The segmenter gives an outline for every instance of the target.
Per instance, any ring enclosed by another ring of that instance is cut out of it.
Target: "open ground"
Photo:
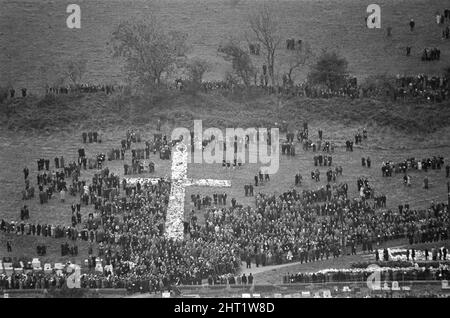
[[[81,7],[82,17],[81,29],[75,30],[66,27],[66,8],[69,2],[61,1],[27,1],[7,0],[2,2],[2,9],[0,13],[0,85],[10,84],[16,87],[27,87],[30,92],[42,92],[46,82],[40,67],[47,67],[81,57],[88,59],[88,69],[84,82],[123,82],[120,62],[112,59],[109,45],[112,30],[120,21],[144,19],[151,13],[158,14],[169,29],[182,31],[187,34],[190,47],[189,55],[209,61],[212,66],[205,79],[223,79],[225,72],[231,66],[217,54],[217,47],[232,37],[246,45],[245,39],[248,32],[248,15],[262,3],[258,0],[229,1],[225,0],[156,0],[152,1],[136,0],[129,1],[103,0],[98,1],[82,0],[75,1]],[[450,0],[417,0],[399,1],[381,0],[376,2],[381,8],[381,29],[367,29],[365,21],[367,6],[373,2],[356,0],[278,0],[270,1],[281,20],[282,32],[286,39],[293,37],[308,42],[318,55],[322,49],[336,50],[349,60],[349,72],[359,78],[387,73],[393,75],[426,73],[439,74],[449,59],[450,41],[441,40],[442,26],[435,24],[435,13],[450,6]],[[439,47],[442,52],[440,61],[422,63],[419,59],[424,47]],[[279,77],[284,72],[287,53],[283,43],[278,57]],[[408,23],[412,17],[416,22],[415,32],[410,32]],[[297,75],[297,80],[302,80],[308,72],[307,67]],[[411,57],[405,56],[405,46],[412,46]],[[392,27],[392,37],[386,37],[386,27]],[[259,68],[263,62],[256,59],[255,63]]]
[[[412,208],[427,208],[432,201],[442,202],[447,200],[445,170],[412,172],[412,187],[403,187],[401,174],[388,178],[382,178],[380,167],[384,160],[401,161],[411,157],[424,158],[439,156],[450,159],[450,110],[448,103],[436,104],[406,103],[386,101],[337,99],[329,100],[313,100],[305,98],[278,100],[271,96],[225,96],[218,93],[191,95],[174,92],[156,102],[143,98],[117,96],[109,97],[101,93],[87,96],[61,96],[51,101],[33,96],[11,102],[14,110],[11,114],[0,111],[0,181],[0,219],[19,220],[20,208],[26,203],[30,209],[30,222],[70,225],[70,206],[76,199],[70,198],[63,204],[56,197],[45,205],[40,205],[37,198],[25,202],[21,200],[21,191],[24,186],[22,168],[29,166],[32,184],[36,179],[36,159],[65,156],[66,162],[77,159],[77,148],[85,147],[88,157],[119,147],[127,129],[140,130],[144,140],[152,139],[157,118],[164,118],[164,131],[169,137],[173,128],[179,126],[191,127],[194,119],[204,119],[204,127],[269,127],[276,122],[287,121],[294,132],[304,121],[308,121],[313,140],[317,140],[317,129],[323,129],[325,138],[338,146],[333,156],[333,166],[343,166],[343,175],[337,182],[348,182],[351,197],[356,197],[356,178],[366,176],[377,193],[386,194],[388,208],[395,209],[398,204],[409,203]],[[27,87],[31,93],[40,93],[45,84],[39,70],[39,66],[66,61],[77,56],[84,56],[89,62],[85,80],[89,82],[123,81],[120,64],[112,59],[107,45],[111,30],[120,20],[141,17],[155,9],[165,17],[169,27],[183,30],[190,34],[191,56],[203,57],[215,66],[206,75],[206,79],[221,79],[230,66],[217,55],[217,47],[232,34],[242,40],[246,26],[246,16],[258,2],[246,0],[231,6],[231,1],[134,1],[132,6],[123,1],[78,1],[83,11],[82,29],[73,32],[65,27],[65,3],[54,1],[39,2],[3,1],[0,15],[0,84],[11,84],[16,87]],[[302,1],[279,1],[280,14],[285,18],[284,26],[286,37],[294,37],[310,42],[316,52],[323,48],[336,49],[349,60],[349,72],[359,78],[383,73],[432,74],[439,73],[449,59],[450,42],[440,39],[441,28],[434,21],[434,12],[450,6],[450,2],[436,0],[378,1],[382,8],[382,30],[367,30],[364,22],[366,3],[358,0]],[[224,189],[191,187],[187,189],[185,207],[186,214],[193,208],[190,201],[190,194],[210,195],[219,191],[228,192],[228,202],[234,197],[240,204],[253,205],[253,199],[244,196],[244,184],[250,184],[260,165],[247,164],[241,169],[223,169],[220,164],[189,164],[188,177],[232,180],[232,188]],[[300,171],[304,181],[299,190],[316,188],[325,185],[324,176],[318,184],[310,179],[310,172],[314,169],[312,152],[305,152],[298,146],[296,158],[282,157],[279,172],[272,176],[269,183],[254,190],[266,193],[281,193],[294,187],[294,175]],[[85,242],[78,243],[80,254],[77,258],[60,258],[60,240],[0,234],[0,256],[35,257],[37,244],[47,244],[47,255],[42,261],[75,261],[79,263],[88,256]],[[311,265],[280,269],[256,278],[274,284],[283,273],[337,266],[348,267],[349,262],[364,258],[359,256],[351,258],[343,258],[335,263],[315,263]],[[356,129],[367,127],[369,139],[351,153],[344,150],[345,139],[352,140]],[[423,47],[441,47],[441,61],[424,63],[419,60]],[[170,162],[152,156],[157,171],[151,177],[170,177]],[[85,145],[81,141],[81,132],[96,130],[102,134],[102,143]],[[108,168],[123,176],[123,161],[107,162]],[[372,169],[361,168],[361,156],[372,158]],[[418,27],[411,34],[407,24],[410,18],[415,18]],[[422,190],[422,181],[426,173],[430,180],[430,190]],[[406,58],[403,48],[413,45],[413,56]],[[95,171],[82,171],[82,179],[89,181]],[[13,240],[13,253],[6,253],[6,240]],[[393,38],[386,38],[385,26],[393,26]],[[85,219],[92,208],[82,207],[82,214]],[[283,62],[286,52],[280,52],[279,64]],[[306,69],[297,75],[300,80],[307,73]],[[196,211],[201,220],[204,211]],[[321,177],[327,168],[321,167]],[[391,242],[402,246],[405,242]],[[127,153],[126,162],[132,161]]]

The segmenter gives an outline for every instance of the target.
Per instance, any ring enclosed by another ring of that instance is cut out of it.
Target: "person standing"
[[[241,280],[243,285],[246,285],[247,283],[247,278],[245,274],[245,272],[242,276]]]
[[[63,189],[61,189],[60,194],[60,200],[61,202],[65,202],[65,190]]]
[[[429,180],[427,176],[425,176],[424,179],[424,189],[429,189]]]
[[[157,131],[161,131],[161,121],[159,118],[157,121]]]
[[[29,170],[26,166],[23,170],[24,176],[25,181],[28,177],[29,175]],[[448,178],[448,175],[447,176]]]
[[[409,23],[411,33],[413,31],[414,31],[415,26],[415,22],[412,18]]]
[[[248,277],[248,283],[249,285],[253,285],[253,280],[254,278],[251,272]]]
[[[412,47],[408,46],[406,48],[406,56],[410,56],[411,54],[411,48]]]

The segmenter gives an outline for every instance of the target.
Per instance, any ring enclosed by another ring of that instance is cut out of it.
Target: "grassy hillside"
[[[81,30],[68,29],[65,23],[67,18],[66,7],[68,2],[52,0],[38,1],[6,0],[2,2],[0,18],[0,85],[11,84],[17,88],[26,87],[32,92],[42,92],[46,79],[41,70],[43,66],[60,64],[81,57],[89,60],[84,82],[121,82],[123,79],[119,62],[111,58],[109,45],[112,29],[122,20],[147,19],[150,13],[160,16],[168,28],[186,31],[191,49],[189,55],[209,61],[212,67],[206,75],[207,79],[222,79],[230,66],[217,53],[218,46],[231,36],[242,42],[242,46],[246,48],[245,36],[248,31],[248,15],[261,5],[262,0],[243,0],[239,1],[219,0],[96,0],[78,0],[82,13]],[[376,2],[381,8],[381,29],[369,30],[365,24],[366,8],[372,2],[355,0],[271,0],[273,11],[279,18],[283,40],[282,47],[278,53],[277,63],[280,76],[286,71],[288,52],[283,45],[286,38],[301,39],[308,42],[318,55],[323,48],[338,50],[349,62],[349,72],[360,78],[370,75],[387,73],[393,75],[400,73],[416,74],[421,73],[439,73],[449,59],[450,41],[441,39],[442,30],[446,27],[435,23],[435,13],[450,7],[450,0],[380,0]],[[420,57],[424,47],[438,47],[442,50],[441,61],[421,62]],[[410,32],[408,24],[412,17],[416,22],[415,32]],[[411,57],[405,57],[406,46],[412,46]],[[304,78],[307,69],[295,75],[299,79]],[[254,63],[260,68],[263,63],[261,59],[255,58]],[[387,27],[392,27],[392,37],[386,37]]]
[[[9,128],[0,130],[0,145],[4,151],[0,153],[0,218],[18,221],[20,208],[26,204],[30,210],[30,222],[70,225],[70,205],[78,201],[77,197],[67,197],[64,203],[54,198],[44,205],[39,204],[38,198],[23,201],[20,192],[24,185],[22,170],[25,166],[30,168],[30,180],[36,184],[36,159],[64,156],[67,163],[77,159],[77,150],[84,147],[89,158],[119,146],[128,128],[139,129],[144,140],[152,140],[157,118],[163,118],[163,133],[169,135],[175,125],[191,127],[194,119],[203,119],[203,126],[244,126],[268,126],[283,119],[299,127],[304,120],[309,120],[312,140],[317,140],[317,129],[323,129],[325,139],[341,145],[348,139],[352,139],[356,129],[364,126],[368,127],[369,138],[355,148],[355,152],[346,152],[344,148],[338,146],[333,156],[333,164],[343,166],[344,175],[337,182],[348,182],[350,197],[358,196],[355,181],[360,176],[366,176],[377,192],[386,194],[389,208],[395,209],[397,205],[409,202],[413,208],[424,208],[429,206],[430,201],[441,202],[447,199],[446,177],[443,170],[428,171],[427,175],[430,179],[430,191],[422,190],[423,172],[412,172],[412,187],[402,187],[402,175],[398,174],[390,178],[383,178],[379,169],[382,162],[388,160],[398,161],[413,157],[422,158],[439,155],[449,158],[450,148],[448,144],[450,111],[448,105],[394,104],[381,101],[338,99],[327,100],[299,98],[279,101],[272,96],[224,96],[218,93],[194,96],[186,93],[173,92],[139,97],[97,94],[71,95],[43,99],[31,96],[25,99],[17,99],[7,104],[0,105],[0,125]],[[319,183],[307,177],[314,167],[311,152],[302,151],[298,144],[296,157],[281,156],[279,172],[271,177],[271,181],[256,190],[265,193],[273,193],[293,189],[293,172],[299,172],[305,177],[301,189],[314,189],[327,183],[323,177]],[[236,198],[240,204],[253,205],[254,199],[243,195],[244,184],[249,184],[260,168],[260,164],[249,164],[240,169],[224,169],[218,164],[189,164],[189,176],[193,178],[231,179],[232,187],[226,190],[230,198]],[[14,252],[7,254],[5,244],[0,245],[0,255],[21,256],[35,256],[37,244],[46,244],[48,248],[47,260],[65,260],[60,256],[60,244],[65,241],[0,234],[0,241],[12,240]],[[170,176],[171,162],[152,154],[150,159],[155,162],[156,172],[152,177]],[[193,207],[189,199],[192,194],[213,195],[217,188],[189,187],[186,191],[185,211],[190,211]],[[103,143],[83,144],[81,138],[82,131],[100,131]],[[107,161],[108,168],[115,174],[123,176],[123,161]],[[361,157],[371,156],[373,168],[369,169],[361,166]],[[97,170],[82,170],[81,179],[89,181]],[[80,255],[75,259],[82,262],[87,252],[87,245],[79,244]],[[82,207],[83,220],[92,212],[93,206]],[[125,163],[131,163],[131,152],[126,152]],[[278,274],[270,273],[271,280],[279,282]],[[133,147],[144,148],[143,142]],[[323,176],[327,167],[320,167]],[[198,211],[200,221],[204,212]]]
[[[111,97],[100,94],[83,94],[40,98],[32,96],[24,99],[16,99],[0,106],[0,121],[3,126],[13,130],[24,131],[42,130],[53,131],[65,130],[81,126],[106,128],[115,125],[144,125],[154,123],[159,117],[171,126],[180,125],[191,128],[194,119],[203,119],[203,126],[226,127],[247,127],[272,126],[276,122],[287,121],[293,128],[298,127],[305,121],[313,121],[328,122],[348,126],[359,125],[384,127],[410,134],[432,133],[449,126],[450,110],[447,104],[406,103],[365,99],[357,99],[353,100],[345,98],[325,99],[311,99],[300,97],[280,100],[276,97],[260,95],[243,96],[238,94],[227,96],[218,93],[193,95],[188,93],[171,91],[159,93],[150,97],[146,96],[129,96],[115,95]]]

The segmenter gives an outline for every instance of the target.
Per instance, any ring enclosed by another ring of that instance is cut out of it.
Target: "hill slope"
[[[0,106],[0,120],[2,126],[14,130],[26,131],[35,130],[65,130],[81,126],[106,128],[112,125],[142,125],[155,123],[158,117],[168,122],[170,126],[181,125],[191,128],[194,119],[202,119],[204,127],[271,127],[275,123],[285,121],[291,124],[292,129],[296,129],[305,121],[326,122],[349,126],[358,125],[383,127],[410,134],[424,134],[436,132],[449,126],[450,110],[447,104],[399,103],[367,99],[357,99],[353,100],[345,98],[323,99],[311,99],[299,97],[281,100],[273,96],[225,96],[219,93],[193,95],[188,93],[170,91],[151,97],[144,97],[115,95],[111,97],[100,93],[96,94],[63,95],[41,98],[32,96],[24,99],[16,99]]]
[[[241,41],[246,49],[245,35],[249,29],[247,16],[262,4],[260,0],[242,0],[233,5],[235,1],[211,0],[134,0],[122,1],[112,0],[78,0],[82,13],[82,25],[80,30],[68,29],[65,23],[67,18],[66,5],[60,1],[32,1],[10,0],[2,3],[0,26],[0,86],[10,83],[16,88],[27,87],[29,92],[42,91],[47,80],[41,71],[41,66],[62,64],[79,57],[89,60],[84,82],[119,82],[123,80],[119,61],[111,59],[111,51],[108,45],[113,28],[122,20],[147,19],[150,13],[159,15],[169,29],[177,29],[187,33],[190,46],[190,55],[209,61],[212,67],[206,75],[206,79],[223,79],[225,71],[231,67],[217,53],[218,46],[231,36]],[[356,0],[277,0],[272,11],[279,17],[283,43],[277,58],[280,77],[286,70],[289,51],[285,50],[284,39],[293,38],[309,42],[317,55],[325,48],[338,50],[349,62],[349,72],[361,79],[369,75],[406,73],[411,74],[426,73],[433,74],[441,71],[449,59],[450,41],[441,39],[442,30],[446,27],[435,23],[435,13],[450,7],[450,0],[413,0],[403,1],[381,0],[375,2],[381,7],[381,29],[367,29],[365,21],[367,7],[371,2]],[[441,61],[422,62],[420,58],[424,47],[440,47]],[[409,31],[409,18],[414,18],[416,25],[414,32]],[[260,68],[263,63],[262,58],[254,57],[254,63]],[[406,58],[406,46],[412,46],[411,56]],[[392,37],[386,37],[386,29],[392,26]],[[306,69],[296,76],[300,79],[306,75]]]

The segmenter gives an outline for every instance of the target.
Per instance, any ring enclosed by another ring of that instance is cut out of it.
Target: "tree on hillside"
[[[202,85],[203,75],[210,70],[210,65],[207,61],[198,58],[194,58],[186,63],[184,68],[187,73],[188,81],[184,83],[185,90],[194,94],[201,89]]]
[[[287,58],[288,69],[287,76],[290,83],[293,83],[293,74],[296,70],[300,69],[306,65],[314,57],[313,52],[308,42],[303,42],[301,46],[297,47]]]
[[[188,73],[189,78],[193,83],[197,84],[197,85],[202,83],[202,81],[204,74],[210,70],[210,66],[208,62],[204,60],[196,58],[188,62],[187,66],[186,66]]]
[[[219,47],[218,51],[223,54],[223,58],[228,61],[232,63],[233,72],[246,86],[250,86],[256,72],[249,54],[232,41],[223,46]]]
[[[345,86],[348,73],[347,69],[348,63],[346,59],[339,56],[336,52],[332,52],[324,51],[312,68],[308,75],[308,82],[313,85],[320,84],[327,86],[329,88],[334,90]]]
[[[86,72],[87,68],[87,60],[83,58],[77,58],[71,59],[57,63],[51,61],[47,61],[43,63],[39,66],[39,72],[45,86],[56,87],[66,85],[76,85],[82,82]]]
[[[277,17],[273,13],[273,9],[264,4],[259,10],[249,16],[250,30],[257,42],[261,44],[262,49],[265,55],[265,60],[268,71],[268,75],[271,80],[273,87],[275,84],[275,62],[276,52],[281,43],[281,33]]]
[[[113,30],[111,43],[113,50],[113,56],[117,58],[123,58],[125,62],[125,70],[131,79],[144,86],[151,85],[161,85],[162,74],[169,74],[173,69],[177,67],[177,63],[185,59],[187,48],[186,42],[187,38],[186,34],[176,31],[167,32],[157,20],[152,16],[148,21],[126,22],[122,22]]]

